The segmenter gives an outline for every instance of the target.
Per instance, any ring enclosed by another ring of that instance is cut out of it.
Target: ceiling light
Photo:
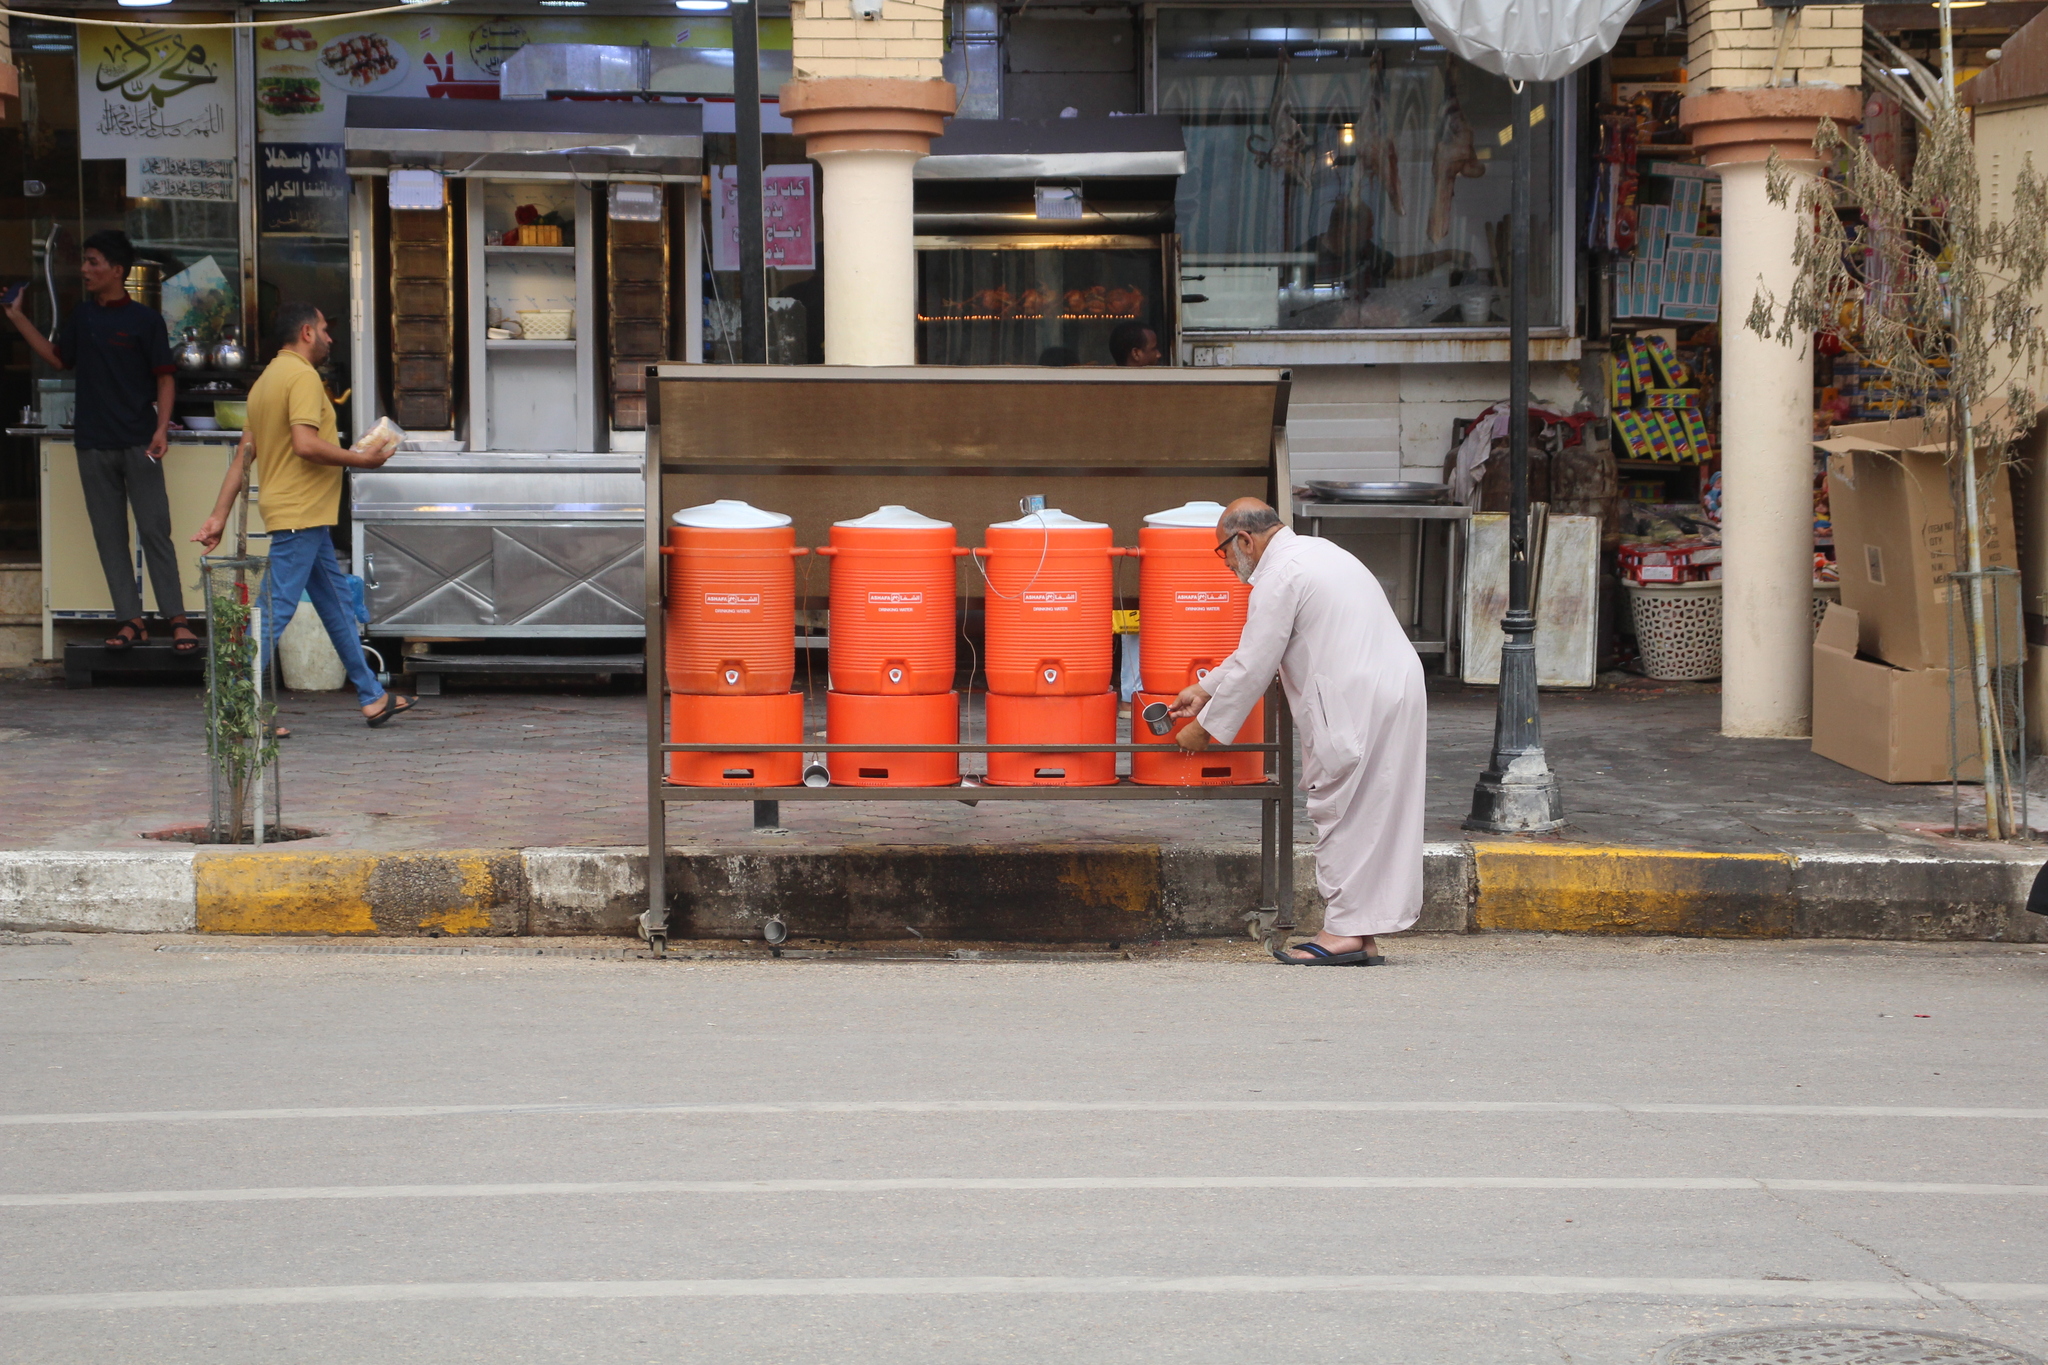
[[[710,13],[725,11],[728,7],[727,0],[675,0],[675,7],[681,11]]]
[[[1338,50],[1326,48],[1309,48],[1292,53],[1293,57],[1315,59],[1334,57],[1341,55]]]
[[[139,7],[154,7],[168,4],[171,0],[117,0],[122,7],[141,8]]]
[[[538,0],[543,7],[585,7],[587,0]]]

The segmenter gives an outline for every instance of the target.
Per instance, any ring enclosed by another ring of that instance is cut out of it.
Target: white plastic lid
[[[1033,513],[1012,521],[992,524],[990,529],[1021,529],[1026,530],[1049,529],[1107,529],[1107,524],[1082,520],[1057,509],[1048,509],[1040,513]]]
[[[911,529],[942,529],[951,527],[951,523],[930,518],[904,506],[891,504],[881,506],[877,510],[859,518],[834,522],[835,526],[857,528]]]
[[[758,509],[741,500],[720,499],[714,502],[680,510],[671,517],[675,524],[686,527],[720,529],[761,529],[789,525],[792,519],[789,515]]]
[[[1149,526],[1173,528],[1199,528],[1213,529],[1226,509],[1222,504],[1211,501],[1191,501],[1180,507],[1151,514],[1144,517],[1144,523]]]

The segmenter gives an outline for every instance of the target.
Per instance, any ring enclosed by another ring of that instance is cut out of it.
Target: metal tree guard
[[[273,837],[281,825],[281,787],[277,743],[274,735],[275,679],[266,679],[260,646],[265,616],[259,585],[265,580],[267,557],[244,554],[200,558],[208,618],[206,675],[207,733],[210,786],[210,814],[206,842],[242,843],[246,825],[252,845],[263,845],[267,829]]]

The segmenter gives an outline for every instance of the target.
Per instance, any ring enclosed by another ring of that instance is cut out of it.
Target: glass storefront
[[[918,252],[919,292],[919,363],[953,365],[1112,365],[1109,341],[1116,328],[1128,322],[1149,322],[1157,315],[1163,258],[1157,243],[1142,240],[1121,246],[1084,240],[1071,244],[1042,240],[989,245],[920,245]]]
[[[1505,81],[1457,59],[1439,45],[1410,8],[1218,8],[1160,9],[1156,28],[1158,111],[1183,120],[1189,167],[1180,181],[1175,219],[1182,238],[1185,330],[1310,330],[1501,328],[1507,321],[1510,91]],[[1569,183],[1556,151],[1563,100],[1538,86],[1534,130],[1532,324],[1551,328],[1564,322],[1558,207]]]

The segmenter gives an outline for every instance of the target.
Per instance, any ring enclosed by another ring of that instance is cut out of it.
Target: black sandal
[[[198,653],[201,645],[201,640],[192,629],[186,616],[180,616],[171,619],[168,623],[173,633],[173,654],[181,656],[190,656]]]
[[[380,728],[393,717],[408,712],[416,706],[416,701],[402,697],[392,692],[387,692],[384,706],[377,712],[365,717],[366,725],[372,728]]]
[[[1333,953],[1312,941],[1272,948],[1272,956],[1280,962],[1291,965],[1376,966],[1384,964],[1384,955],[1368,955],[1362,951],[1347,953]],[[1311,957],[1299,958],[1291,955],[1295,948],[1310,953]]]
[[[121,623],[113,635],[105,639],[104,645],[109,651],[118,652],[126,651],[138,643],[147,643],[149,638],[143,618],[138,617]]]

